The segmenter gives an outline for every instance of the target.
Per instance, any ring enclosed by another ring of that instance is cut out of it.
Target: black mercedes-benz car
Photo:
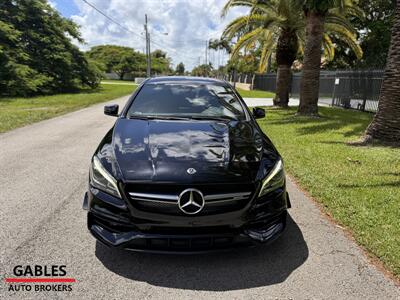
[[[270,140],[262,131],[254,119],[265,117],[265,111],[259,107],[250,111],[240,96],[229,83],[214,79],[190,77],[160,77],[149,79],[139,86],[120,113],[117,104],[104,107],[105,114],[117,117],[115,125],[104,137],[92,158],[89,179],[89,189],[84,198],[83,207],[88,210],[88,229],[100,241],[109,246],[138,251],[191,253],[227,249],[275,240],[285,229],[287,210],[290,204],[285,184],[285,176],[282,159]]]

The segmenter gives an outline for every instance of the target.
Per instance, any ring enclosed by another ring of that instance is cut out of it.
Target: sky
[[[151,40],[151,50],[160,49],[167,52],[168,56],[172,58],[172,62],[175,67],[180,62],[184,62],[186,70],[190,70],[195,66],[205,61],[206,39],[219,38],[225,26],[235,18],[246,13],[246,8],[233,8],[225,18],[221,18],[220,13],[227,0],[86,0],[123,26],[123,28],[109,20],[87,4],[82,0],[49,0],[50,4],[64,16],[71,19],[78,24],[85,43],[78,46],[83,50],[87,50],[96,45],[107,44],[112,44],[132,47],[138,51],[145,52],[145,37],[143,33],[144,17],[147,13]],[[219,51],[210,51],[209,58],[215,67],[227,61],[228,55]]]

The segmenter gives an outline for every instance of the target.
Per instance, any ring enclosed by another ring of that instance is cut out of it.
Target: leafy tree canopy
[[[71,43],[71,38],[83,42],[79,33],[77,25],[70,20],[64,18],[44,0],[1,0],[0,5],[0,93],[4,95],[26,95],[56,93],[68,91],[85,86],[96,87],[100,80],[100,73],[98,68],[90,64],[79,49]]]
[[[191,75],[195,76],[199,76],[206,77],[210,76],[213,70],[213,68],[211,64],[204,64],[197,66],[192,69],[191,74]]]
[[[171,59],[168,57],[166,52],[157,49],[151,53],[151,62],[152,74],[162,74],[167,75],[173,73],[173,71],[171,68]]]
[[[258,47],[254,50],[250,50],[243,54],[239,54],[235,57],[229,59],[226,68],[227,66],[227,71],[230,73],[234,71],[235,70],[239,73],[257,73],[260,60],[261,51]]]
[[[354,17],[351,21],[359,34],[359,38],[361,46],[364,51],[364,54],[362,60],[356,60],[354,54],[347,51],[347,46],[346,48],[339,39],[334,41],[337,46],[337,53],[335,61],[329,63],[326,67],[331,69],[342,68],[384,68],[390,44],[391,30],[393,24],[395,5],[395,1],[391,0],[360,0],[358,5],[365,12],[365,17],[360,19]]]
[[[181,75],[183,75],[185,72],[185,67],[183,63],[181,61],[176,67],[176,71],[175,69],[176,74]]]
[[[103,65],[106,72],[111,73],[113,72],[119,75],[120,79],[123,79],[126,74],[134,74],[140,76],[145,76],[147,63],[146,57],[143,53],[136,51],[132,48],[128,47],[113,45],[102,45],[98,46],[94,46],[86,53],[87,57]],[[166,53],[160,50],[156,50],[151,53],[152,74],[168,74],[171,72],[170,67],[170,59],[168,58]]]
[[[161,50],[157,50],[159,49],[156,50],[151,53],[152,57],[157,58],[167,58],[167,53]]]
[[[113,72],[113,68],[118,65],[123,57],[127,57],[131,55],[134,51],[132,48],[114,45],[98,45],[100,46],[95,46],[90,49],[86,54],[87,57],[99,63],[103,64],[107,73]]]

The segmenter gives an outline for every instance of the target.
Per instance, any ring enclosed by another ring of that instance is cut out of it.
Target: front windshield
[[[128,117],[177,117],[200,118],[216,118],[245,119],[245,114],[243,108],[233,91],[229,86],[208,83],[176,82],[159,82],[145,84],[136,96],[127,114]]]

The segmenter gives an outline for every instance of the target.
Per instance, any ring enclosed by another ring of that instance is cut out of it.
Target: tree
[[[77,25],[70,20],[64,18],[44,0],[31,1],[27,0],[2,0],[0,4],[0,90],[2,94],[26,96],[36,94],[45,94],[69,91],[86,85],[93,87],[97,86],[100,80],[94,66],[90,65],[81,51],[71,42],[72,38],[79,42],[83,42],[80,36]]]
[[[100,82],[104,77],[104,65],[101,64],[95,61],[88,59],[88,64],[89,68],[85,82],[85,84],[94,89],[94,88],[98,87],[98,86]]]
[[[240,74],[253,74],[257,72],[259,64],[260,50],[259,48],[255,48],[257,49],[252,49],[248,51],[245,52],[247,53],[240,53],[236,56],[229,59],[225,67],[225,68],[228,73],[232,73],[236,72]]]
[[[167,75],[173,72],[171,69],[171,59],[167,57],[167,53],[161,50],[157,49],[151,53],[151,68],[153,73],[158,74],[163,74]]]
[[[145,76],[146,64],[146,57],[143,53],[136,51],[132,48],[114,45],[103,45],[92,47],[86,54],[89,58],[97,61],[105,66],[106,72],[111,73],[113,72],[117,74],[121,80],[123,79],[126,74],[135,74],[141,76]],[[167,74],[171,73],[170,65],[172,61],[167,57],[167,53],[158,49],[151,53],[151,65],[152,73],[159,74]]]
[[[209,42],[209,48],[215,50],[224,50],[228,53],[232,53],[231,52],[232,49],[230,44],[229,41],[228,41],[224,39],[211,39]]]
[[[392,37],[383,83],[379,100],[378,110],[371,123],[366,130],[363,143],[373,142],[371,141],[376,140],[385,142],[396,143],[400,146],[400,0],[397,0],[397,5],[394,23],[392,30]]]
[[[167,53],[161,50],[158,49],[156,50],[151,53],[152,57],[157,58],[167,58]]]
[[[364,32],[361,36],[361,46],[365,51],[363,58],[360,63],[355,65],[357,67],[369,67],[383,68],[385,67],[389,49],[391,36],[390,35],[394,17],[395,5],[395,0],[360,0],[359,7],[365,12],[366,17],[362,19],[357,19],[353,21],[356,27],[359,32]]]
[[[230,55],[233,59],[238,56],[242,49],[248,51],[257,47],[260,49],[259,72],[264,72],[269,63],[271,55],[275,52],[276,61],[278,66],[276,96],[274,100],[274,104],[280,106],[287,107],[289,98],[290,85],[291,79],[291,68],[298,54],[301,53],[304,46],[305,25],[306,23],[305,16],[302,11],[302,3],[297,0],[229,0],[223,10],[223,16],[228,9],[235,6],[247,6],[251,8],[249,14],[238,18],[231,22],[225,29],[222,35],[223,39],[230,40],[238,36],[238,40],[235,44]],[[334,35],[339,37],[345,41],[358,57],[361,57],[362,51],[356,41],[356,36],[353,28],[346,18],[351,11],[345,11],[345,14],[340,15],[332,11],[329,13],[326,21],[327,25],[323,35],[323,44],[325,51],[325,55],[328,60],[332,60],[335,52],[335,47],[330,37]]]
[[[300,95],[300,104],[298,110],[298,115],[309,115],[314,116],[318,115],[319,80],[321,64],[321,50],[324,39],[324,33],[328,26],[329,19],[337,19],[346,12],[356,16],[362,16],[362,11],[354,4],[355,0],[297,0],[302,5],[306,21],[306,37],[302,73]],[[351,38],[355,35],[349,36],[343,35],[343,40],[349,43],[349,46],[357,43]],[[347,23],[339,26],[348,29],[352,29],[351,24]]]
[[[133,48],[121,46],[113,45],[98,45],[100,46],[95,46],[91,48],[88,52],[86,52],[87,57],[99,63],[102,63],[105,67],[105,71],[108,73],[115,72],[114,70],[115,66],[119,65],[124,57],[126,58],[132,55],[135,51]]]
[[[117,74],[118,74],[120,80],[124,79],[125,74],[129,73],[133,73],[135,71],[139,72],[145,69],[146,62],[145,57],[143,54],[135,51],[130,51],[130,53],[125,54],[121,57],[119,62],[115,65],[112,68],[112,72],[113,71]]]
[[[212,65],[210,64],[203,64],[198,66],[194,68],[193,67],[192,73],[191,71],[192,76],[196,76],[207,77],[212,73],[213,69]]]
[[[185,72],[185,67],[183,63],[181,61],[176,67],[176,74],[181,75],[183,75]]]
[[[348,47],[338,39],[332,39],[336,45],[335,60],[324,65],[324,68],[329,69],[369,68],[377,68],[381,69],[385,67],[390,44],[391,30],[393,23],[395,7],[395,1],[391,0],[360,0],[358,5],[365,14],[365,18],[351,18],[350,21],[353,25],[359,34],[360,47],[365,51],[361,60],[357,60],[353,53],[348,51]]]

